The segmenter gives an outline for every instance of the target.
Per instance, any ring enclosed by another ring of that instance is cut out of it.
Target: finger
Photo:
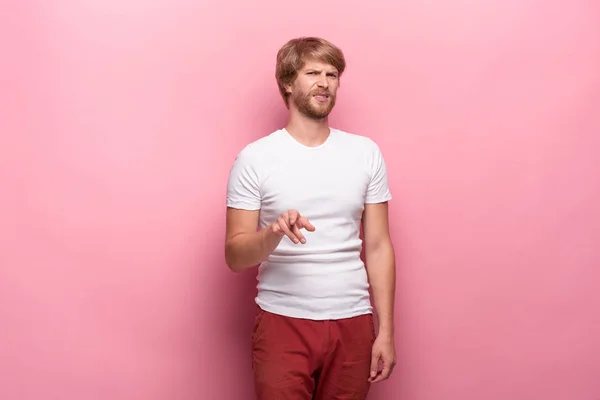
[[[371,383],[377,383],[385,380],[388,379],[391,373],[391,370],[388,368],[384,368],[382,372],[378,374],[375,378],[371,380]]]
[[[281,225],[282,230],[286,229],[284,228],[288,226],[288,230],[291,227],[290,220],[289,212],[285,211],[278,219],[278,223],[282,224]],[[284,221],[283,222],[283,223],[280,222]]]
[[[377,375],[378,372],[379,356],[378,354],[373,354],[371,358],[370,374],[369,381],[373,381]]]
[[[298,238],[294,235],[283,218],[284,217],[280,217],[278,221],[278,224],[281,229],[284,233],[286,235],[295,243],[299,242]]]
[[[306,244],[306,240],[304,236],[300,231],[300,229],[298,225],[297,224],[292,226],[292,230],[293,234],[297,237],[302,244]]]
[[[372,384],[375,384],[384,380],[383,376],[381,373],[378,375],[373,379],[371,381]]]
[[[373,380],[372,379],[372,383],[376,383],[387,379],[390,377],[393,370],[393,364],[383,362],[383,368],[380,374]]]
[[[295,225],[298,220],[300,216],[297,210],[289,210],[287,213],[289,217],[289,221],[290,225],[291,226]]]
[[[315,230],[315,228],[309,221],[306,217],[300,217],[299,222],[302,228],[306,229],[307,231],[314,232]]]
[[[279,225],[279,223],[277,220],[276,222],[272,224],[272,231],[277,234],[281,236],[285,235],[285,234]]]
[[[390,377],[392,370],[393,369],[389,366],[384,366],[384,367],[380,376],[381,376],[382,380],[388,379]]]

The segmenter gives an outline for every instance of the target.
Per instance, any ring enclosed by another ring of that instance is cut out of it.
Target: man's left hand
[[[396,364],[396,358],[394,340],[393,335],[379,335],[374,342],[372,349],[372,357],[369,381],[372,383],[380,382],[389,378]],[[379,371],[379,364],[380,360],[383,368]]]

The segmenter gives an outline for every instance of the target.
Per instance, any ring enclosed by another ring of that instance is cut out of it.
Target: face
[[[318,60],[308,59],[302,69],[298,71],[297,78],[292,84],[288,85],[288,90],[291,94],[289,98],[291,103],[303,114],[308,117],[314,119],[322,119],[328,116],[335,104],[335,98],[339,83],[339,73],[333,66]]]

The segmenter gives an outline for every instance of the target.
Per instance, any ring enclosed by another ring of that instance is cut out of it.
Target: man
[[[299,38],[291,40],[280,49],[277,55],[276,76],[280,92],[289,111],[289,120],[286,126],[246,146],[238,155],[230,172],[227,190],[226,261],[231,270],[239,272],[259,264],[256,304],[257,308],[253,333],[253,369],[258,400],[293,400],[366,399],[371,383],[388,379],[396,362],[393,324],[395,280],[394,252],[388,229],[388,202],[391,198],[384,159],[377,145],[371,139],[328,127],[328,116],[335,104],[337,92],[346,64],[342,50],[322,38]],[[378,336],[375,335],[369,286],[372,290],[378,318]],[[360,257],[362,246],[360,235],[361,223],[364,233],[366,268]]]

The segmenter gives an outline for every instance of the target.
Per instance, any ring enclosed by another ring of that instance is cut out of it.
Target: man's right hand
[[[305,229],[310,232],[314,232],[315,228],[308,220],[306,217],[301,216],[299,212],[295,210],[290,210],[283,213],[271,226],[272,232],[282,236],[286,236],[296,244],[300,243],[305,244],[306,240],[300,231],[301,229]]]

